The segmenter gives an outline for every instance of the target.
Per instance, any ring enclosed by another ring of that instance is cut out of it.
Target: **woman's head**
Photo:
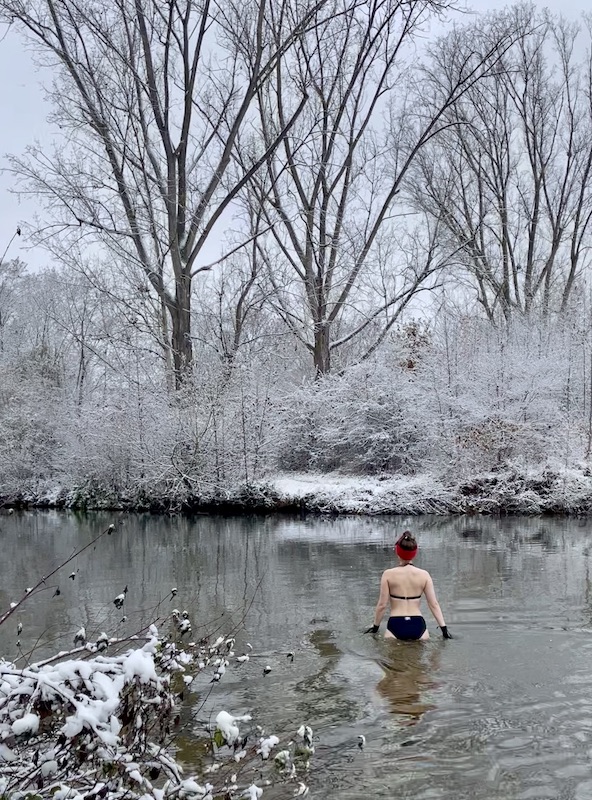
[[[418,548],[416,540],[410,531],[405,531],[397,541],[395,545],[395,552],[400,559],[404,561],[411,561],[415,556]]]

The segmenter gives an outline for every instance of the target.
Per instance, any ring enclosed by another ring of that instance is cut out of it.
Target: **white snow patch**
[[[142,649],[131,652],[127,657],[123,666],[125,678],[130,681],[137,677],[139,678],[141,683],[147,683],[152,680],[157,681],[157,676],[153,659],[149,653]]]
[[[245,791],[243,796],[251,800],[258,800],[262,795],[263,789],[259,787],[254,784],[250,785]]]
[[[40,768],[41,774],[45,777],[56,773],[58,769],[58,764],[56,760],[47,760],[42,763]]]
[[[188,779],[181,782],[179,789],[179,798],[187,798],[187,800],[206,800],[211,797],[212,785],[208,783],[202,786],[192,779]]]
[[[239,727],[237,723],[250,720],[251,716],[247,715],[236,717],[225,711],[220,711],[215,720],[217,729],[220,730],[226,743],[231,746],[237,741],[240,735]]]
[[[261,755],[264,760],[268,759],[269,755],[271,751],[279,742],[279,738],[274,735],[270,735],[269,737],[260,739],[260,745],[256,752],[261,754]]]
[[[0,761],[8,762],[12,762],[17,759],[17,755],[8,747],[4,744],[0,742]]]
[[[15,735],[33,734],[38,731],[40,721],[38,715],[29,712],[19,719],[15,720],[12,724],[12,730]]]

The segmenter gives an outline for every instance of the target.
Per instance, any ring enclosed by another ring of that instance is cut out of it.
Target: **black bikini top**
[[[417,596],[409,596],[409,597],[390,594],[390,597],[394,599],[410,600],[413,599],[421,599],[421,594]]]

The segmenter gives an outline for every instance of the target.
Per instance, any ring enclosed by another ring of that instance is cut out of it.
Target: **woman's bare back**
[[[385,571],[385,575],[388,583],[391,599],[396,595],[398,599],[417,598],[423,594],[429,579],[429,574],[426,570],[420,569],[410,564],[405,566],[398,566]]]

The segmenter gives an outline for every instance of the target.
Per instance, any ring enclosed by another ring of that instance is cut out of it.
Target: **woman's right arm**
[[[432,579],[428,572],[427,577],[427,581],[424,590],[425,596],[429,607],[438,625],[443,630],[446,626],[442,611],[438,601],[436,595]]]

